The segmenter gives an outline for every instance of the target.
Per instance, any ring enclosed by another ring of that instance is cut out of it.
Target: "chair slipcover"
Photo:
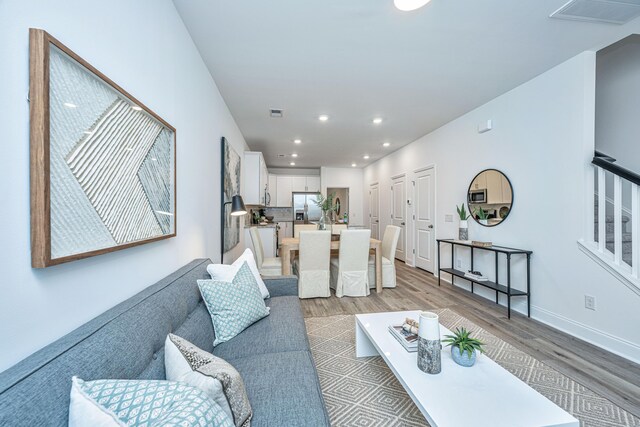
[[[370,244],[370,230],[347,230],[341,231],[339,258],[331,260],[331,287],[335,289],[337,297],[348,296],[365,296],[369,295],[369,286],[368,263]]]
[[[249,230],[254,249],[253,253],[255,254],[257,265],[261,275],[266,276],[278,276],[282,275],[282,263],[280,258],[264,258],[264,251],[259,232],[257,227],[251,227]]]
[[[296,267],[299,277],[298,289],[300,298],[330,297],[330,259],[331,233],[328,231],[319,231],[300,231],[299,257],[296,261]]]
[[[318,230],[318,228],[316,224],[294,224],[294,238],[298,238],[301,236],[299,236],[301,231],[314,231]]]
[[[336,235],[340,235],[340,233],[348,228],[346,224],[332,224],[331,227],[332,234]]]
[[[381,254],[382,256],[382,286],[388,288],[392,288],[396,287],[396,273],[394,261],[398,241],[400,236],[401,228],[393,225],[388,225],[385,229],[385,231],[382,242]],[[370,288],[375,288],[375,256],[371,256],[369,259],[369,284]]]

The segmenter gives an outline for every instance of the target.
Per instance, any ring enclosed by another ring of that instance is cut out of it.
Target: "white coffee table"
[[[408,353],[388,331],[389,324],[400,324],[407,317],[419,319],[419,311],[356,314],[356,357],[381,356],[430,424],[434,427],[478,426],[497,427],[531,427],[550,426],[579,427],[579,421],[486,356],[479,356],[474,367],[466,368],[458,365],[452,360],[449,348],[445,347],[442,352],[442,372],[433,376],[417,369],[417,353]],[[450,334],[449,330],[441,326],[441,335]]]

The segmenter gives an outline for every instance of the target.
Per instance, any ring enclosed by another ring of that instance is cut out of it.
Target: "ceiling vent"
[[[286,155],[284,154],[277,154],[277,158],[286,158]]]
[[[640,0],[572,0],[550,15],[551,18],[617,24],[624,24],[639,16],[640,16]]]
[[[283,116],[283,110],[281,109],[270,109],[270,116],[273,118],[282,118]]]

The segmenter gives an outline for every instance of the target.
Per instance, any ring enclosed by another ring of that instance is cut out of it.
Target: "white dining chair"
[[[330,231],[308,231],[302,230],[299,234],[299,254],[294,263],[294,271],[298,278],[298,286],[299,298],[307,298],[330,297],[330,263],[331,235]]]
[[[278,276],[282,275],[282,262],[281,258],[264,258],[264,251],[259,232],[257,227],[251,227],[249,230],[254,249],[254,253],[256,258],[256,263],[261,275],[266,276]]]
[[[294,224],[294,238],[299,238],[299,235],[301,231],[311,231],[318,230],[318,226],[315,224]]]
[[[339,257],[331,260],[331,287],[335,289],[337,297],[350,296],[365,296],[369,295],[368,261],[370,246],[370,230],[351,230],[347,229],[342,231],[340,237],[340,242]]]
[[[346,224],[332,224],[331,227],[331,231],[333,235],[340,235],[340,233],[348,228]]]
[[[400,235],[401,228],[393,225],[388,225],[385,229],[381,246],[382,264],[382,286],[385,288],[392,288],[396,287],[395,254]],[[369,286],[374,289],[375,285],[375,255],[369,256],[368,267]]]

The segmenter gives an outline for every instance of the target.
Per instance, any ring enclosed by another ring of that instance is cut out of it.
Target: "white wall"
[[[433,163],[437,168],[437,182],[436,233],[439,238],[451,238],[457,235],[458,222],[445,222],[445,215],[455,215],[455,205],[464,202],[469,183],[478,172],[487,168],[501,169],[510,179],[514,188],[514,205],[510,215],[503,224],[493,228],[484,228],[470,220],[470,239],[491,241],[498,244],[533,250],[532,265],[532,317],[636,361],[640,361],[640,325],[639,297],[593,262],[578,247],[577,242],[590,227],[579,214],[588,204],[587,184],[590,174],[589,163],[594,146],[595,53],[587,52],[566,62],[427,135],[364,169],[364,189],[374,182],[380,182],[381,223],[384,227],[389,221],[390,203],[390,177],[404,172],[411,178],[414,170]],[[488,119],[494,120],[494,130],[484,134],[477,134],[477,125]],[[596,296],[597,310],[591,311],[584,308],[584,294]],[[481,271],[493,274],[491,257],[476,265]],[[522,275],[524,262],[515,262],[514,278]],[[524,300],[514,305],[518,311],[525,312]],[[450,261],[446,251],[442,258],[443,266],[448,266]],[[478,292],[492,299],[495,293],[486,290]],[[459,258],[466,261],[469,255],[461,252]],[[368,210],[368,199],[364,198],[366,216]],[[409,254],[413,243],[409,238]]]
[[[340,168],[322,167],[320,171],[321,177],[321,189],[323,194],[326,194],[326,188],[349,188],[349,223],[355,225],[365,225],[363,214],[363,199],[364,195],[363,178],[363,170],[359,168]]]
[[[0,370],[5,369],[28,355],[146,287],[197,257],[219,258],[220,137],[225,135],[241,154],[246,146],[243,138],[170,0],[119,0],[105,1],[68,0],[63,2],[22,0],[0,2],[0,85],[0,108],[3,142],[0,146],[1,199],[3,204],[0,225],[0,264],[3,278],[0,284],[0,334],[4,343],[0,352]],[[28,27],[40,28],[47,31],[152,109],[177,129],[177,237],[97,257],[39,270],[32,269],[30,265],[29,188]]]

